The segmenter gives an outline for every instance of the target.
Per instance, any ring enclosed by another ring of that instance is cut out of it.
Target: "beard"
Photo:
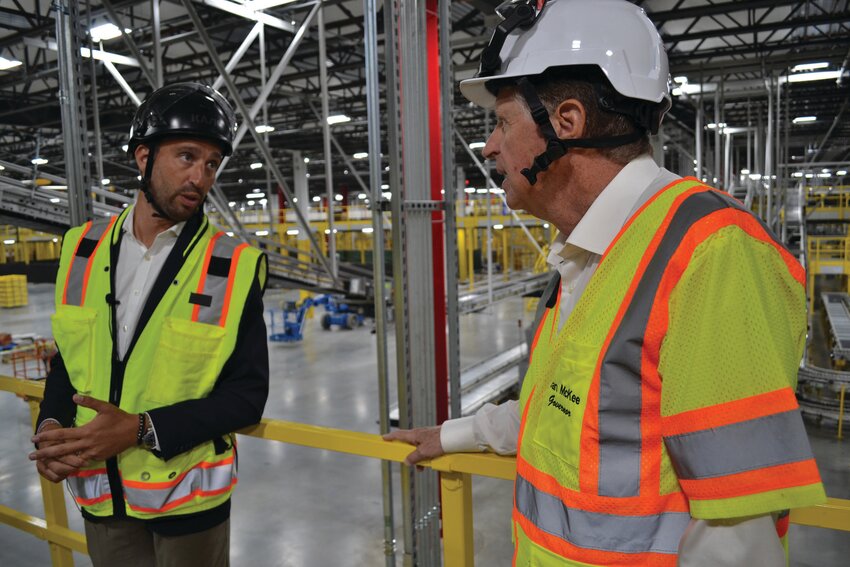
[[[155,188],[152,186],[150,190],[157,204],[163,211],[167,215],[168,219],[176,223],[183,222],[189,219],[193,216],[202,208],[205,201],[205,196],[193,188],[187,187],[176,189],[166,188],[162,190]],[[155,212],[154,216],[162,216]]]

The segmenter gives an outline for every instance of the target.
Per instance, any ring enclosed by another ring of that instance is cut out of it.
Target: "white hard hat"
[[[524,4],[540,8],[533,25],[516,27],[507,36],[499,52],[501,63],[498,69],[480,70],[476,77],[462,81],[459,86],[462,94],[473,103],[486,108],[494,107],[496,98],[485,86],[489,80],[536,76],[551,68],[582,65],[594,65],[600,68],[616,91],[625,97],[657,103],[670,102],[668,60],[660,35],[641,7],[624,0],[549,0],[545,2],[527,2],[514,0],[509,6]]]

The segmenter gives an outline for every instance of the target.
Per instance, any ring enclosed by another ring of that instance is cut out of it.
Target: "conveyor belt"
[[[536,274],[522,273],[512,275],[509,280],[494,281],[492,298],[494,302],[511,297],[522,296],[542,291],[551,277],[550,272]],[[470,290],[468,286],[459,286],[459,309],[461,313],[472,312],[486,307],[489,303],[487,283],[483,281],[476,284],[475,290]]]
[[[834,341],[833,354],[841,357],[850,359],[850,310],[848,310],[848,301],[850,298],[846,293],[836,292],[826,292],[822,294],[823,303],[829,322],[831,331]]]
[[[461,385],[461,416],[473,415],[478,409],[487,403],[500,400],[519,383],[519,372],[518,367],[522,359],[527,356],[527,345],[522,343],[493,357],[477,363],[462,370],[460,379]],[[396,404],[390,411],[390,420],[394,425],[398,425],[399,411]]]
[[[797,395],[801,413],[820,422],[824,420],[837,422],[840,414],[840,393],[843,387],[845,391],[845,404],[850,404],[850,372],[845,372],[806,365],[802,365],[799,370]],[[850,424],[850,408],[845,407],[844,421]]]

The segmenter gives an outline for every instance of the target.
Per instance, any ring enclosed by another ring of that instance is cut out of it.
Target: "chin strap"
[[[538,174],[544,171],[555,161],[565,155],[570,148],[606,148],[622,146],[638,141],[646,135],[646,131],[641,128],[630,134],[602,138],[561,139],[557,135],[549,119],[549,113],[540,100],[534,87],[528,79],[524,77],[516,83],[528,106],[534,120],[546,141],[546,150],[535,158],[532,166],[521,171],[532,186],[536,183]]]
[[[158,145],[155,143],[149,146],[149,153],[144,173],[141,182],[141,189],[146,199],[154,210],[153,216],[162,218],[166,220],[173,221],[169,216],[156,201],[150,189],[150,182],[152,174],[154,161],[158,150]]]

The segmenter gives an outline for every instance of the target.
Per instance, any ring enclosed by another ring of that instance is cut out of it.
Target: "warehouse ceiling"
[[[767,133],[769,101],[780,106],[780,118],[773,131],[785,151],[778,162],[840,167],[850,161],[850,1],[751,0],[638,0],[659,29],[667,48],[678,88],[664,133],[669,153],[693,157],[697,106],[703,105],[706,123],[725,123],[728,129],[758,128]],[[50,0],[1,0],[0,5],[0,56],[22,64],[0,72],[0,160],[28,166],[36,155],[48,160],[39,170],[60,177],[65,173],[56,44],[56,26]],[[82,59],[94,174],[96,178],[95,128],[99,126],[104,176],[117,191],[133,191],[138,172],[122,150],[135,104],[129,91],[142,99],[152,90],[156,49],[151,0],[78,0],[84,31],[109,22],[127,30],[126,34],[92,45],[116,61]],[[344,114],[352,120],[332,126],[332,134],[348,160],[333,150],[333,182],[341,192],[361,192],[354,170],[367,185],[368,161],[351,157],[367,149],[363,1],[332,0],[323,2],[330,114]],[[267,136],[277,163],[289,179],[294,151],[309,159],[310,191],[315,195],[325,190],[318,31],[313,20],[256,121],[275,127]],[[313,2],[252,0],[272,6],[259,13],[248,10],[251,0],[195,0],[192,4],[225,64],[262,19],[265,50],[255,39],[231,74],[242,100],[250,107],[264,86],[263,58],[266,78],[281,60],[313,6]],[[165,83],[193,80],[212,84],[219,76],[189,14],[179,0],[161,0],[159,33]],[[452,4],[452,57],[456,81],[472,76],[494,20],[496,0],[455,0]],[[270,186],[269,167],[250,168],[263,160],[253,139],[247,135],[219,180],[231,200],[244,200],[248,190]],[[459,133],[469,142],[484,141],[489,117],[466,102],[455,88],[454,120]],[[786,83],[796,65],[825,63],[817,72],[841,72],[841,79]],[[457,148],[456,159],[473,185],[483,182],[464,148]],[[735,144],[736,163],[745,164],[746,141]],[[383,9],[378,16],[380,45],[383,50]],[[385,86],[382,51],[378,79]],[[382,113],[384,148],[386,154],[386,113]],[[712,145],[714,134],[706,129],[705,147]],[[792,124],[791,119],[807,116],[814,120]]]

